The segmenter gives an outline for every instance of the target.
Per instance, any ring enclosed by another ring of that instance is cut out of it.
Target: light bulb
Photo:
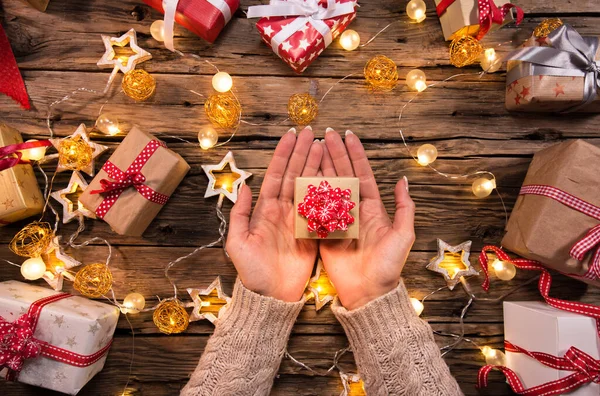
[[[35,280],[39,279],[43,276],[46,271],[46,265],[44,261],[39,256],[34,258],[30,258],[23,262],[21,266],[21,273],[24,278],[28,280]]]
[[[424,144],[418,148],[417,155],[418,163],[423,166],[426,166],[432,163],[436,160],[438,154],[437,150],[435,146],[431,144]]]
[[[359,46],[360,42],[360,35],[355,31],[350,29],[343,32],[340,36],[339,42],[342,47],[343,48],[348,51],[353,51]]]
[[[222,93],[228,92],[232,87],[233,82],[231,77],[228,73],[224,72],[218,72],[213,76],[212,81],[212,85],[215,90]]]
[[[498,58],[494,49],[495,48],[489,48],[484,51],[482,56],[480,64],[483,70],[488,73],[493,73],[499,70],[502,64],[502,60]]]
[[[503,261],[496,259],[492,264],[492,268],[493,268],[498,278],[504,281],[508,281],[512,279],[516,276],[516,269],[515,265],[509,262]]]
[[[139,293],[130,293],[124,298],[123,303],[123,307],[121,307],[121,312],[125,314],[129,313],[133,314],[137,313],[145,307],[145,300],[144,296]]]
[[[151,34],[154,39],[160,42],[164,42],[164,21],[162,20],[156,20],[151,24],[150,31]]]
[[[483,198],[489,196],[496,187],[496,183],[494,178],[490,179],[486,178],[477,178],[472,184],[472,190],[475,196],[479,198]]]
[[[496,366],[506,366],[506,357],[504,353],[500,350],[494,349],[488,346],[484,346],[481,350],[482,354],[485,356],[486,364]]]
[[[21,151],[22,155],[22,160],[29,161],[38,161],[42,160],[45,156],[46,151],[46,147],[36,147],[38,148],[34,148],[23,150]],[[32,139],[31,140],[27,140],[26,143],[32,142],[36,142],[39,140]]]
[[[418,317],[419,316],[423,313],[424,307],[423,303],[419,300],[415,298],[410,298],[410,301]]]
[[[202,149],[206,150],[211,148],[215,146],[218,140],[218,134],[215,129],[210,126],[206,126],[201,128],[198,134],[198,140]]]
[[[102,113],[96,121],[96,128],[101,132],[108,135],[113,136],[117,135],[120,131],[119,123],[117,118],[113,114],[107,113]]]
[[[414,20],[418,23],[422,22],[426,17],[426,3],[422,0],[411,0],[407,5],[406,10],[408,17]]]
[[[424,72],[418,69],[414,69],[409,72],[406,77],[406,83],[409,88],[416,91],[421,92],[427,88],[426,81],[426,76]]]

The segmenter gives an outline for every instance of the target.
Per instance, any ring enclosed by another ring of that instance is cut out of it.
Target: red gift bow
[[[484,273],[484,281],[481,287],[488,292],[490,284],[488,269],[488,261],[487,252],[493,252],[499,260],[509,262],[521,269],[528,270],[537,270],[542,272],[538,283],[538,289],[548,305],[563,310],[591,317],[596,319],[597,326],[599,337],[600,335],[600,307],[590,304],[563,300],[549,296],[549,292],[552,282],[552,278],[548,270],[537,261],[524,259],[512,259],[500,248],[493,246],[485,246],[482,250],[479,256],[479,262]]]
[[[316,232],[319,238],[326,238],[330,232],[338,230],[347,231],[349,225],[354,223],[355,219],[349,212],[356,204],[350,200],[351,196],[351,189],[342,190],[338,187],[334,188],[325,180],[320,183],[319,187],[312,185],[308,186],[307,193],[303,201],[298,206],[298,213],[308,219],[308,228],[309,232]]]
[[[21,150],[32,149],[30,148],[47,147],[51,145],[50,140],[40,140],[42,141],[29,142],[16,144],[0,147],[0,171],[6,170],[19,164],[29,164],[31,161],[22,160],[22,155]]]
[[[11,47],[7,37],[1,25],[0,26],[0,92],[4,93],[16,101],[25,109],[29,110],[30,106],[28,94]]]
[[[530,352],[505,340],[505,350],[514,353],[522,353],[538,361],[544,365],[558,370],[573,371],[573,374],[561,379],[549,382],[527,389],[523,385],[521,381],[515,372],[507,367],[501,366],[486,365],[480,369],[478,376],[478,388],[486,387],[488,374],[492,369],[497,368],[506,376],[507,380],[513,391],[520,395],[537,396],[548,396],[571,392],[583,385],[593,382],[600,384],[600,360],[595,359],[586,353],[575,347],[569,348],[563,357],[556,357],[549,354],[538,352]]]
[[[33,337],[42,309],[45,305],[50,304],[72,296],[66,293],[60,293],[40,299],[32,303],[27,312],[14,322],[9,322],[0,315],[0,369],[5,367],[9,369],[5,379],[15,381],[26,360],[40,356],[39,355],[71,365],[79,367],[84,367],[94,364],[106,354],[112,344],[112,340],[96,353],[89,355],[81,355],[52,345],[46,342]]]
[[[478,0],[479,30],[478,34],[476,38],[480,41],[490,29],[493,23],[502,24],[509,11],[514,8],[517,12],[517,16],[516,23],[517,25],[521,23],[524,17],[524,13],[521,8],[511,3],[507,3],[498,8],[493,0]],[[446,12],[447,8],[455,2],[455,0],[443,0],[437,5],[436,9],[438,16],[441,17],[444,12]]]
[[[538,195],[548,197],[554,199],[562,204],[600,221],[600,207],[594,205],[553,186],[545,185],[524,185],[520,191],[520,195]],[[583,277],[590,279],[600,279],[600,224],[587,231],[586,235],[571,248],[570,252],[570,256],[580,261],[584,259],[585,254],[596,248],[592,262],[588,271]]]
[[[106,194],[103,200],[96,210],[96,214],[99,218],[103,219],[107,213],[126,189],[133,186],[143,197],[152,202],[163,205],[168,201],[169,196],[155,191],[145,184],[146,178],[140,171],[143,167],[156,151],[161,146],[165,147],[163,143],[156,140],[151,140],[140,153],[126,171],[124,172],[111,162],[107,161],[102,168],[112,180],[105,179],[101,179],[100,182],[102,189],[98,190],[92,190],[90,194]]]

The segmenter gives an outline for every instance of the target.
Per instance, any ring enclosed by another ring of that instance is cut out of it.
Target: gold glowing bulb
[[[474,195],[479,198],[483,198],[489,196],[496,187],[496,183],[494,178],[490,179],[486,178],[477,178],[472,184],[472,190]]]
[[[438,153],[436,147],[431,144],[425,144],[420,146],[417,152],[417,160],[420,165],[426,166],[434,162],[437,158]]]
[[[232,87],[233,82],[231,77],[228,73],[224,72],[218,72],[213,76],[212,83],[213,88],[217,91],[223,93],[228,92]]]
[[[488,73],[492,73],[499,70],[502,64],[502,60],[497,57],[496,53],[494,48],[487,48],[484,52],[481,58],[480,64],[483,70]]]
[[[409,72],[406,77],[406,83],[409,88],[416,91],[421,92],[427,88],[426,80],[426,76],[424,72],[418,69],[414,69]]]
[[[418,23],[422,22],[426,17],[426,3],[422,0],[411,0],[407,5],[406,10],[408,17]]]
[[[358,33],[352,29],[348,29],[341,34],[339,40],[340,44],[344,49],[348,51],[352,51],[359,47],[360,41],[360,37]]]
[[[418,317],[419,316],[423,313],[424,307],[423,303],[419,300],[415,298],[410,298],[410,301]]]
[[[24,261],[21,266],[21,273],[24,278],[28,280],[35,280],[39,279],[43,276],[46,271],[46,265],[42,258],[38,257],[33,257],[35,258],[30,258]]]
[[[23,150],[21,151],[22,155],[22,160],[29,161],[38,161],[42,160],[45,156],[46,151],[46,147],[36,147],[38,148],[34,148]],[[27,140],[26,143],[35,142],[39,141],[38,140],[32,139],[31,140]]]
[[[121,312],[125,314],[129,313],[132,314],[138,313],[145,308],[145,299],[143,295],[139,293],[129,293],[123,301],[123,307],[121,307]]]
[[[484,346],[481,351],[485,358],[487,365],[500,366],[506,366],[506,357],[504,353],[500,350],[494,349],[488,346]]]
[[[206,127],[201,128],[198,134],[198,139],[201,149],[207,150],[215,146],[218,141],[218,133],[213,127],[209,126],[204,126]]]
[[[108,135],[113,136],[117,135],[120,131],[119,123],[117,117],[112,114],[108,113],[102,113],[98,118],[95,125],[98,130],[103,133]]]
[[[156,20],[151,24],[150,31],[151,34],[154,39],[160,42],[164,42],[164,21],[162,20]]]
[[[516,276],[516,269],[515,265],[509,262],[499,260],[495,259],[492,264],[492,269],[493,267],[495,273],[498,278],[504,281],[508,281],[512,279]]]

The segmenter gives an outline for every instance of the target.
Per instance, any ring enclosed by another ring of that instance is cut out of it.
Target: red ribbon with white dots
[[[165,205],[170,196],[157,192],[145,184],[146,180],[145,176],[141,172],[142,168],[157,150],[160,147],[165,145],[157,140],[151,140],[140,153],[126,171],[124,172],[111,162],[107,161],[102,168],[112,180],[106,179],[100,179],[101,190],[92,190],[90,194],[104,194],[104,199],[98,207],[95,212],[98,217],[103,219],[108,212],[116,202],[122,193],[129,187],[134,187],[143,197],[152,202],[162,205]]]
[[[86,367],[98,362],[108,351],[112,344],[112,340],[97,352],[90,355],[81,355],[62,348],[56,347],[45,341],[37,339],[33,336],[43,307],[50,304],[72,296],[66,293],[60,293],[37,300],[31,305],[26,313],[13,322],[9,322],[0,315],[0,369],[7,368],[6,380],[15,381],[23,367],[25,360],[42,356],[77,367]]]

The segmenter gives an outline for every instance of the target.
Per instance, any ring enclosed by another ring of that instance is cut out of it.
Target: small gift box
[[[511,10],[514,8],[517,12],[516,21],[518,25],[523,19],[523,11],[518,7],[508,2],[500,7],[495,5],[494,0],[435,0],[437,14],[439,18],[445,40],[449,41],[465,35],[476,36],[479,40],[489,31],[498,29],[506,24],[515,20]]]
[[[45,12],[50,0],[23,0],[25,3],[42,12]]]
[[[22,137],[18,131],[0,122],[0,227],[19,220],[41,213],[44,205],[44,200],[36,179],[32,166],[27,163],[23,163],[15,156],[17,148],[24,147]]]
[[[165,15],[165,45],[169,46],[167,40],[172,40],[172,30],[173,22],[175,22],[209,42],[213,43],[217,38],[224,27],[229,21],[239,6],[239,0],[142,0],[147,4]],[[171,32],[171,36],[167,35],[169,30]]]
[[[295,238],[300,239],[358,239],[359,235],[359,178],[340,178],[300,177],[296,178],[294,204],[296,209],[295,222]]]
[[[506,344],[506,367],[516,375],[525,389],[541,386],[540,393],[529,393],[541,395],[551,390],[574,396],[596,396],[600,394],[600,384],[593,381],[600,372],[600,340],[595,319],[585,316],[553,308],[542,302],[526,301],[528,302],[504,302],[504,324]],[[541,363],[559,363],[564,370]],[[510,380],[513,373],[505,372]],[[539,353],[544,353],[551,356],[544,356]],[[580,369],[575,365],[580,364]]]
[[[95,212],[96,216],[106,221],[116,233],[123,235],[140,236],[152,221],[191,168],[180,155],[168,149],[164,144],[151,135],[133,127],[125,138],[79,198],[80,202],[88,209]]]
[[[355,8],[357,4],[352,0],[295,0],[279,1],[272,1],[270,5],[252,6],[248,8],[248,18],[262,17],[257,23],[258,30],[266,44],[296,72],[301,73],[320,55],[339,34],[343,32],[356,16]]]
[[[546,37],[531,37],[522,48],[508,55],[505,103],[507,110],[545,112],[570,112],[575,111],[600,112],[600,100],[598,94],[597,65],[600,60],[599,37],[582,37],[571,26],[564,24]]]
[[[0,368],[4,368],[2,372],[9,379],[73,395],[77,394],[88,381],[103,368],[120,313],[117,307],[106,304],[36,286],[14,281],[0,282]]]
[[[530,165],[518,198],[506,227],[506,233],[502,241],[504,247],[525,258],[538,261],[550,268],[600,286],[600,251],[597,246],[600,241],[600,196],[597,189],[600,184],[600,149],[581,140],[575,140],[555,145],[536,153]]]

